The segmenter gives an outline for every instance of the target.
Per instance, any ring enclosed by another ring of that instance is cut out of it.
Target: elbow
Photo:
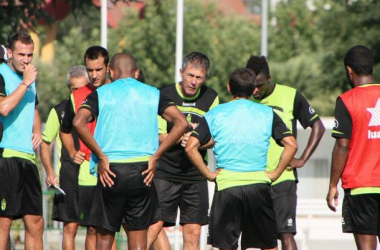
[[[179,129],[181,130],[181,134],[187,133],[186,132],[188,127],[188,123],[185,117],[184,116],[182,117],[181,118],[178,123]]]
[[[12,110],[7,109],[9,108],[4,107],[0,107],[0,115],[6,117],[4,116],[8,116],[11,111]]]
[[[188,158],[189,160],[193,154],[192,155],[193,147],[188,145],[187,145],[184,150],[186,155]]]
[[[295,138],[293,137],[291,141],[289,143],[289,147],[291,151],[295,154],[297,152],[298,148],[298,144]]]
[[[83,124],[83,122],[81,118],[77,116],[75,116],[73,120],[72,124],[75,130],[78,130]]]

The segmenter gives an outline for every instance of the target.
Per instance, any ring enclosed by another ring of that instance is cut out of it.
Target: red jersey
[[[75,112],[77,112],[82,103],[84,102],[86,98],[94,89],[88,84],[88,85],[82,87],[72,93],[73,99],[73,103]],[[90,160],[91,152],[91,150],[81,141],[83,140],[79,140],[80,146],[80,151],[85,153],[85,158],[88,162]],[[95,118],[93,122],[87,123],[87,126],[93,136],[94,132],[96,126],[96,122]]]
[[[352,123],[351,138],[348,158],[342,176],[342,184],[343,188],[373,187],[380,187],[380,100],[380,84],[368,84],[357,87],[341,95],[340,97],[351,117]]]

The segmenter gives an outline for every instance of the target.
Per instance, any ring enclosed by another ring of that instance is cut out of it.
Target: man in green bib
[[[282,249],[287,250],[292,250],[297,249],[296,243],[294,239],[296,232],[296,224],[297,184],[298,181],[296,169],[303,167],[316,148],[325,130],[320,118],[300,92],[293,88],[278,84],[272,83],[269,67],[265,56],[254,56],[252,55],[247,62],[246,67],[254,71],[257,76],[253,93],[253,101],[259,103],[269,106],[276,112],[296,137],[296,122],[298,120],[304,129],[311,127],[311,133],[306,147],[299,158],[294,158],[288,167],[276,182],[272,183],[271,194],[276,215],[278,231],[278,237],[281,241]],[[279,147],[272,138],[268,154],[268,161],[267,170],[272,172],[278,164],[283,148]]]

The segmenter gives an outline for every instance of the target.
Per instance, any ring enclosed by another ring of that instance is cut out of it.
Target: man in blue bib
[[[158,208],[157,195],[152,182],[158,161],[162,154],[181,137],[189,126],[186,119],[175,105],[156,88],[142,83],[134,79],[137,72],[135,60],[131,54],[119,53],[114,56],[110,63],[110,74],[113,82],[99,88],[88,96],[78,111],[74,119],[73,124],[80,138],[91,150],[90,171],[94,170],[95,165],[97,165],[99,179],[90,215],[89,224],[96,227],[97,235],[97,250],[111,249],[115,233],[120,231],[123,218],[125,218],[128,237],[128,249],[147,249],[147,230],[151,224],[158,221]],[[157,113],[168,121],[174,123],[174,127],[163,142],[159,146]],[[94,119],[98,120],[93,137],[86,124]]]
[[[37,76],[37,69],[32,63],[34,46],[33,41],[29,34],[25,31],[20,31],[10,39],[9,48],[9,62],[0,64],[0,120],[4,127],[3,137],[0,146],[1,155],[0,158],[0,249],[6,249],[7,245],[8,236],[12,222],[12,220],[22,218],[25,225],[25,246],[32,247],[37,250],[42,250],[42,237],[44,224],[42,214],[42,193],[40,180],[38,170],[35,164],[35,158],[34,149],[41,143],[40,123],[38,111],[36,108],[37,102],[35,81]]]
[[[285,169],[296,153],[297,144],[293,135],[276,113],[271,108],[250,101],[256,76],[251,69],[237,69],[232,72],[227,87],[232,96],[232,101],[222,104],[207,112],[202,120],[189,139],[185,152],[191,161],[208,180],[217,182],[210,214],[210,218],[208,238],[208,243],[219,249],[237,249],[240,234],[242,235],[241,242],[241,249],[253,248],[270,249],[277,249],[277,230],[273,205],[270,194],[270,183],[275,181]],[[284,149],[277,167],[273,172],[266,172],[268,150],[271,137]],[[207,167],[201,155],[197,149],[201,147],[206,148],[212,147],[216,160],[216,172],[211,172]]]

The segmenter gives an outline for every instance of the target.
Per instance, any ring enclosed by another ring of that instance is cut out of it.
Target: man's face
[[[15,45],[13,50],[10,50],[10,55],[11,59],[9,64],[17,74],[23,74],[24,71],[26,66],[32,62],[33,56],[34,44],[24,44],[19,41],[16,41]]]
[[[181,89],[183,94],[188,97],[192,97],[196,95],[198,91],[206,80],[206,70],[200,67],[194,67],[191,63],[186,66],[186,67],[184,71],[181,70],[180,73],[182,80]]]
[[[105,65],[104,61],[104,57],[100,56],[97,59],[93,60],[86,58],[86,67],[89,77],[91,84],[96,88],[100,87],[100,86],[104,85],[107,79],[107,65]]]
[[[259,73],[256,77],[255,83],[255,87],[253,93],[254,98],[260,100],[268,96],[270,89],[270,78],[268,79],[263,73]]]
[[[74,77],[70,78],[70,87],[69,85],[70,92],[72,92],[88,84],[89,83],[86,77],[82,76],[83,77]]]

